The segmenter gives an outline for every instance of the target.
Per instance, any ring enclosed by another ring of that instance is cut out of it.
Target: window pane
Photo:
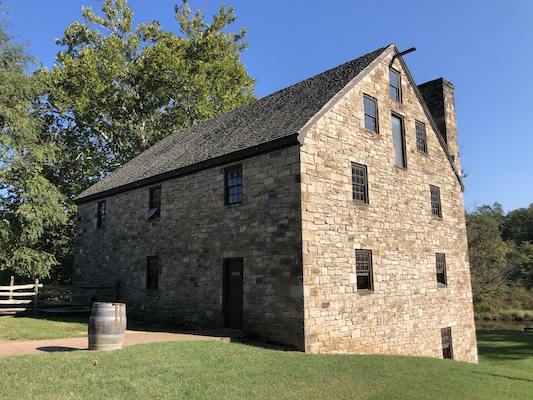
[[[372,273],[371,256],[371,252],[367,250],[356,250],[355,254],[356,260],[356,269],[357,285],[357,289],[364,290],[372,290]]]
[[[150,208],[153,208],[160,207],[161,201],[161,189],[162,188],[159,187],[155,188],[151,188],[150,191]]]
[[[365,113],[369,115],[370,116],[375,117],[375,104],[372,100],[365,97],[364,100],[365,109]]]
[[[446,263],[445,254],[440,253],[436,253],[436,266],[437,282],[442,284],[445,285],[447,284],[446,279]]]
[[[367,194],[366,169],[366,167],[361,165],[356,164],[352,164],[352,183],[353,199],[368,203]]]
[[[404,161],[403,142],[403,138],[402,123],[401,119],[394,116],[392,116],[392,129],[393,137],[394,159],[394,164],[397,166],[404,167],[405,165]]]
[[[434,215],[439,217],[443,216],[441,214],[440,190],[438,187],[430,186],[431,200],[431,207],[432,215]]]
[[[365,128],[374,132],[377,132],[377,123],[376,102],[373,100],[364,96],[364,104],[365,124]]]
[[[417,145],[417,149],[425,154],[427,151],[426,136],[425,125],[417,121],[416,122],[416,127]]]
[[[396,101],[400,101],[400,78],[398,73],[392,70],[389,70],[390,95],[391,99],[395,100]]]
[[[106,200],[98,202],[97,219],[97,227],[101,227],[105,226],[106,222]]]
[[[242,202],[242,168],[243,167],[239,166],[226,170],[225,174],[226,182],[226,196],[225,200],[226,204],[238,203]]]
[[[369,287],[370,281],[368,276],[357,276],[357,289],[370,289],[370,285]]]

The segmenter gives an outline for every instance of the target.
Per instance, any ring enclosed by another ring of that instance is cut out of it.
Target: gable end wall
[[[410,86],[397,59],[393,67],[402,73],[402,104],[389,99],[388,67],[392,54],[371,71],[308,131],[301,149],[302,233],[304,285],[304,330],[306,351],[316,353],[335,353],[394,354],[442,357],[440,330],[451,326],[454,359],[477,362],[477,355],[463,204],[461,186],[413,90]],[[357,292],[355,274],[355,249],[372,250],[374,291],[368,293]],[[404,117],[407,169],[394,167],[391,125],[391,112]],[[369,205],[352,200],[351,162],[366,165],[368,171]],[[378,99],[379,133],[370,132],[364,128],[363,93]],[[437,286],[435,253],[446,253],[448,286]],[[428,154],[421,154],[416,147],[415,120],[425,123],[428,143]],[[442,218],[432,217],[429,185],[439,186],[441,196]]]

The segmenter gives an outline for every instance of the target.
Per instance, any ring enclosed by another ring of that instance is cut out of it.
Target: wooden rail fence
[[[42,285],[37,278],[33,284],[14,285],[14,278],[12,275],[9,286],[0,286],[0,314],[8,314],[29,313],[33,312],[33,315],[43,314],[60,313],[65,314],[90,312],[93,301],[118,301],[118,295],[119,283],[117,280],[113,286],[79,286],[75,287],[69,286]]]

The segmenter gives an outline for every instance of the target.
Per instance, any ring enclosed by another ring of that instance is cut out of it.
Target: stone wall
[[[106,198],[107,211],[105,227],[96,228],[97,201],[79,205],[76,239],[74,285],[112,285],[115,280],[120,280],[120,300],[127,302],[129,316],[136,319],[174,323],[191,328],[222,328],[223,259],[238,257],[244,258],[244,330],[267,340],[287,344],[303,350],[303,334],[299,146],[294,146],[241,161],[243,178],[243,203],[224,206],[224,168],[236,163],[206,170],[161,183],[162,201],[160,219],[147,219],[149,203],[149,187],[143,187]],[[146,290],[146,269],[148,256],[158,256],[162,270],[159,276],[159,290]]]
[[[393,55],[389,55],[316,122],[307,133],[301,151],[302,231],[304,286],[305,350],[314,353],[380,353],[442,357],[441,328],[451,327],[454,359],[477,362],[477,355],[462,195],[460,184],[397,59],[393,67],[401,73],[403,102],[399,103],[389,99],[388,66]],[[355,249],[372,250],[374,291],[358,293],[355,281]],[[391,111],[404,117],[407,169],[394,166],[391,125]],[[351,162],[366,165],[368,173],[369,205],[352,200]],[[379,134],[364,129],[363,94],[377,98],[379,115]],[[419,153],[416,144],[415,119],[426,124],[428,154]],[[437,285],[435,253],[446,253],[447,286]],[[442,219],[431,215],[430,184],[440,188]]]
[[[439,130],[443,135],[447,143],[449,152],[453,157],[458,171],[461,171],[460,165],[456,118],[454,95],[454,85],[442,78],[441,78],[419,85],[418,87],[436,123]]]

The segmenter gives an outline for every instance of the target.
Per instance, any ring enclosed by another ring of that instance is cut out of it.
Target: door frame
[[[226,278],[227,264],[232,261],[240,261],[242,269],[241,274],[241,278],[243,286],[244,286],[244,257],[231,257],[229,258],[223,258],[223,265],[222,288],[222,327],[226,329],[226,305],[227,307],[226,300]],[[242,288],[242,294],[241,303],[242,311],[244,311],[244,287]],[[243,324],[244,316],[244,312],[242,312],[241,325]],[[235,329],[233,328],[227,328],[230,329]],[[242,331],[242,325],[241,328]]]

